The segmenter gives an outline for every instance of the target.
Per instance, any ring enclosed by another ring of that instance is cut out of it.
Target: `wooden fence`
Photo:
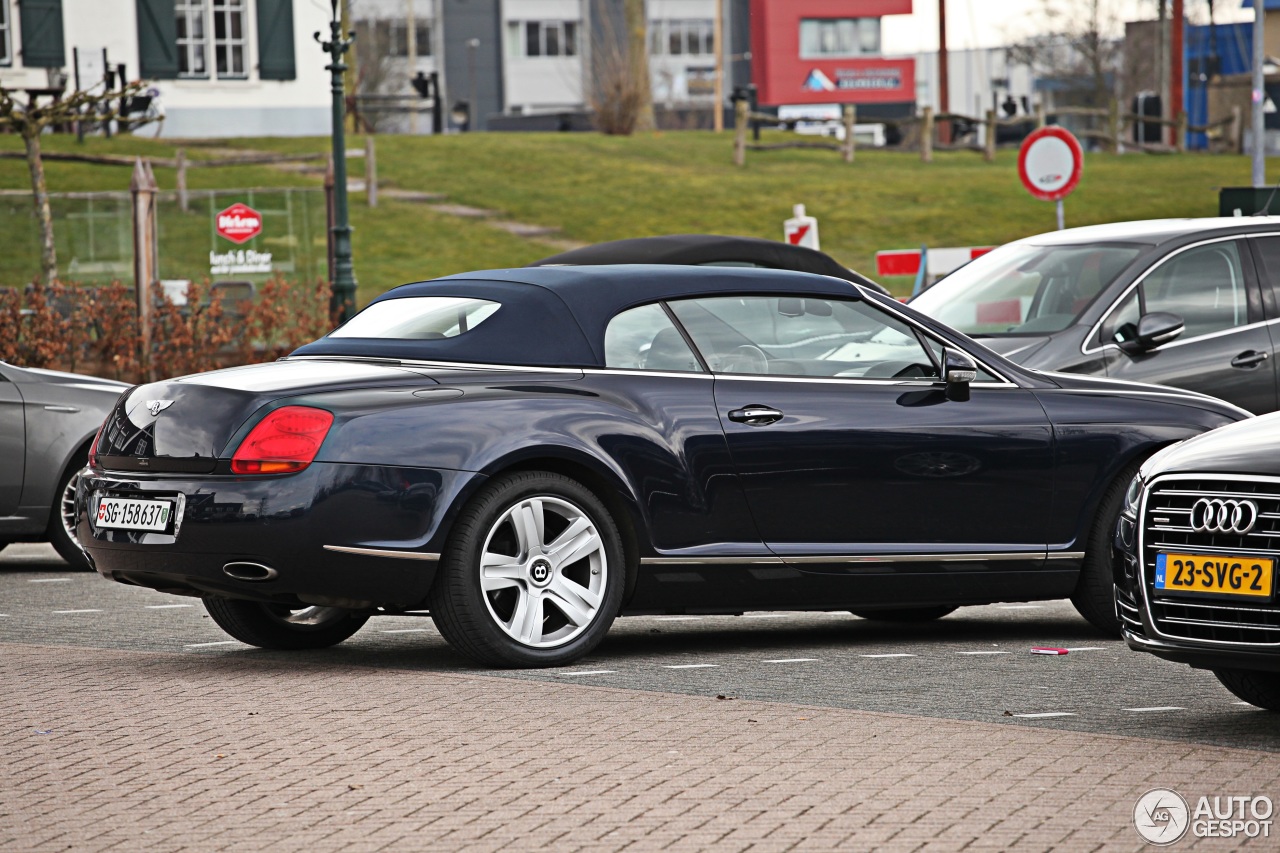
[[[1243,116],[1240,107],[1234,107],[1230,116],[1202,125],[1189,125],[1185,111],[1172,120],[1120,111],[1118,102],[1113,100],[1109,108],[1065,107],[1054,110],[1053,117],[1075,116],[1101,120],[1103,128],[1078,131],[1077,136],[1098,142],[1106,151],[1119,154],[1132,150],[1153,153],[1186,152],[1186,136],[1190,133],[1207,133],[1210,137],[1211,149],[1233,153],[1243,153]],[[901,135],[905,148],[919,150],[922,162],[932,162],[934,150],[967,150],[982,153],[987,162],[994,160],[998,144],[998,128],[1034,125],[1044,128],[1050,121],[1042,105],[1034,116],[1002,118],[991,108],[981,118],[957,113],[937,113],[928,105],[917,115],[902,119],[877,120],[887,127],[895,128]],[[790,126],[794,121],[750,111],[745,101],[738,101],[735,112],[734,163],[744,166],[747,149],[761,151],[791,148],[823,148],[839,150],[845,162],[853,163],[855,154],[854,126],[857,116],[852,106],[846,106],[843,114],[845,139],[839,143],[823,140],[804,141],[798,140],[767,144],[747,144],[747,131],[753,125]],[[1175,145],[1142,143],[1132,140],[1132,129],[1152,124],[1174,129]],[[981,144],[939,142],[939,128],[944,125],[984,131]]]

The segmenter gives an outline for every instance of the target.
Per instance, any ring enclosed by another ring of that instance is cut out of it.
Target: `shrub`
[[[328,285],[320,281],[313,286],[273,277],[263,284],[256,299],[231,303],[211,298],[208,282],[188,284],[186,305],[175,305],[156,284],[152,287],[151,343],[145,352],[140,336],[134,290],[117,281],[102,287],[33,284],[23,292],[0,288],[0,359],[23,366],[65,370],[135,382],[167,378],[221,367],[274,360],[331,329]]]

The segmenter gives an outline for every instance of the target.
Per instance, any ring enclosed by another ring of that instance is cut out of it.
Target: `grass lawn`
[[[860,150],[854,165],[845,165],[834,152],[807,150],[749,153],[745,169],[731,164],[732,135],[689,131],[648,134],[625,138],[586,134],[480,134],[437,137],[382,136],[377,139],[379,175],[383,185],[447,194],[449,202],[493,209],[521,222],[558,227],[567,238],[584,242],[680,232],[728,233],[777,239],[794,203],[804,203],[819,220],[823,249],[851,267],[874,274],[874,253],[880,249],[996,244],[1054,228],[1054,205],[1033,200],[1016,179],[1016,151],[1002,151],[990,165],[974,153],[939,153],[929,166],[910,153]],[[371,211],[356,194],[352,204],[356,269],[363,301],[394,284],[470,269],[523,265],[556,249],[515,237],[477,222],[433,213],[423,205],[385,200]],[[1218,187],[1249,182],[1249,160],[1235,155],[1090,155],[1078,190],[1065,202],[1068,226],[1121,220],[1216,215]],[[192,189],[316,186],[317,177],[257,166],[190,170]],[[49,186],[54,191],[128,189],[128,168],[49,162]],[[177,143],[126,138],[87,140],[82,147],[71,137],[46,137],[46,150],[172,156]],[[218,147],[298,153],[327,150],[328,139],[217,140]],[[11,250],[0,271],[9,280],[22,268],[35,273],[37,255],[14,236],[16,209],[5,222]],[[21,160],[0,160],[0,188],[27,188],[26,166]],[[162,190],[174,186],[173,170],[156,169]],[[0,149],[21,149],[17,138],[0,135]],[[190,158],[220,155],[188,143]],[[350,161],[353,173],[363,172],[362,160]],[[910,281],[887,282],[901,293]]]

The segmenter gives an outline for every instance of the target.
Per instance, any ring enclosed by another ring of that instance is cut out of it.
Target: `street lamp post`
[[[355,32],[343,35],[339,0],[330,0],[332,8],[331,37],[329,41],[322,41],[320,32],[315,32],[315,38],[325,52],[329,53],[332,61],[326,67],[331,73],[332,109],[332,149],[334,176],[333,196],[334,220],[332,230],[334,241],[334,256],[333,279],[331,283],[331,312],[342,323],[353,315],[357,287],[353,263],[347,192],[347,176],[345,146],[345,107],[344,74],[348,67],[342,59],[355,40]]]

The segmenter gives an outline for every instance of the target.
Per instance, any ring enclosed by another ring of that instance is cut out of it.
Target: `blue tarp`
[[[1211,26],[1188,26],[1186,30],[1184,67],[1186,75],[1184,96],[1189,125],[1203,125],[1209,120],[1207,84],[1211,74],[1231,75],[1248,73],[1252,66],[1251,62],[1253,23],[1249,22]],[[1205,149],[1209,144],[1205,133],[1190,133],[1186,144],[1192,149]],[[1280,7],[1280,0],[1267,0],[1267,9]]]

